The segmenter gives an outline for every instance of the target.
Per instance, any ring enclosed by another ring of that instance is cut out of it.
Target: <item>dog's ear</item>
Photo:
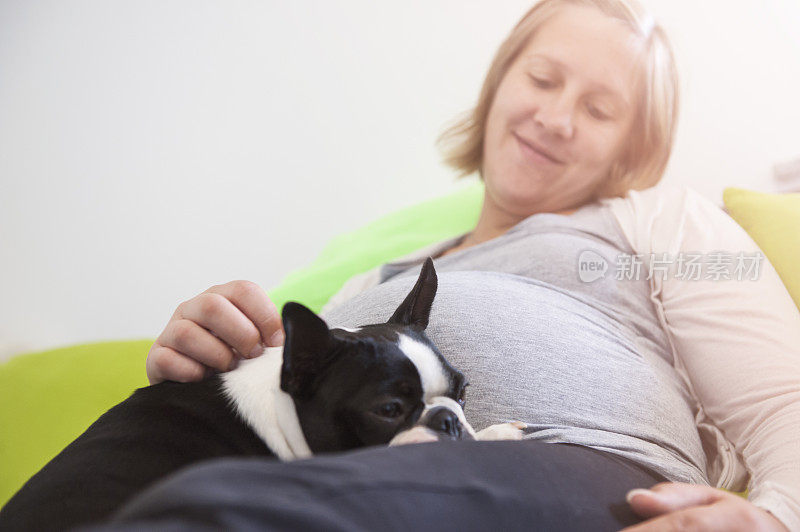
[[[283,362],[281,370],[280,386],[282,390],[294,396],[303,396],[311,392],[309,388],[316,376],[320,374],[332,359],[334,340],[326,323],[311,310],[299,303],[293,302],[287,302],[282,309],[282,317],[285,334],[285,341],[283,351]]]
[[[415,327],[423,330],[427,328],[431,307],[437,291],[438,281],[432,259],[428,257],[423,265],[417,281],[411,291],[392,316],[388,322]]]

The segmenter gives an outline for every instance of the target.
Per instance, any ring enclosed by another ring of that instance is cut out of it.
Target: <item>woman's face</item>
[[[514,218],[526,217],[536,212],[557,212],[576,207],[590,201],[593,192],[607,175],[612,164],[623,153],[633,121],[639,81],[640,41],[620,23],[589,7],[566,6],[542,26],[508,69],[498,88],[488,116],[483,156],[483,176],[486,184],[487,200],[495,208]],[[529,145],[548,152],[553,159],[541,155]]]

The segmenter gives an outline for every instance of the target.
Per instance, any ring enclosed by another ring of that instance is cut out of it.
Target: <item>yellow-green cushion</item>
[[[776,270],[794,301],[800,310],[800,194],[773,194],[751,191],[738,188],[726,188],[723,193],[723,200],[730,215],[750,236],[762,250]]]
[[[113,405],[125,399],[134,389],[148,385],[143,362],[154,340],[133,340],[77,345],[15,357],[0,366],[0,506],[6,502],[27,479],[88,427],[92,422]]]

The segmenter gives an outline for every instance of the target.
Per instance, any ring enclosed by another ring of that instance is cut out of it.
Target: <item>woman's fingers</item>
[[[260,340],[259,332],[252,322],[228,300],[220,294],[206,292],[180,305],[170,323],[173,328],[186,321],[190,322],[209,333],[197,343],[182,346],[184,349],[175,346],[177,350],[193,358],[198,358],[204,354],[199,349],[202,345],[205,349],[207,355],[211,355],[212,345],[225,344],[243,356],[249,356],[254,347],[258,345]],[[173,331],[173,336],[182,332],[186,335],[188,344],[190,339],[191,331],[187,327],[182,331]],[[213,365],[219,369],[226,369],[217,365]]]
[[[622,532],[670,532],[681,531],[730,532],[749,531],[753,529],[740,528],[734,517],[729,514],[724,507],[715,506],[698,506],[667,513],[634,526],[626,528]]]
[[[283,345],[284,337],[281,317],[275,305],[260,286],[253,282],[242,280],[238,280],[215,286],[204,292],[222,295],[231,303],[255,326],[258,336],[257,341],[263,345],[272,347]],[[243,352],[237,344],[230,344],[242,353],[246,355],[252,351],[256,342],[252,343],[249,350],[246,349],[247,345],[242,345]],[[251,331],[248,340],[254,339]],[[211,329],[219,333],[216,329]]]
[[[210,370],[227,371],[234,368],[240,357],[252,358],[263,353],[265,346],[278,346],[283,344],[283,331],[281,318],[275,305],[260,286],[249,281],[238,280],[221,285],[214,286],[193,298],[180,304],[162,333],[152,347],[147,360],[147,375],[152,384],[163,380],[190,381],[200,380],[209,375]]]
[[[739,496],[714,487],[677,482],[667,482],[658,484],[647,490],[636,489],[629,492],[627,498],[632,509],[639,515],[650,519],[632,527],[625,528],[622,532],[654,532],[684,530],[742,532],[757,530],[767,532],[788,532],[786,526],[771,514]]]
[[[171,321],[156,341],[162,346],[167,347],[184,356],[192,359],[203,365],[223,372],[232,369],[235,363],[235,354],[228,345],[193,320],[183,318]]]
[[[193,382],[201,380],[207,376],[210,369],[195,360],[157,342],[151,348],[146,361],[146,370],[150,384],[156,384],[165,380],[169,380],[181,382]]]
[[[647,490],[641,489],[631,490],[628,494],[627,499],[633,510],[642,517],[650,517],[690,507],[710,504],[728,496],[736,496],[708,486],[677,482],[671,483],[666,482],[657,484]]]

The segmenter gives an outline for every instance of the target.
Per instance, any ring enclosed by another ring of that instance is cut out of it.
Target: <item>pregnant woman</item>
[[[465,235],[439,243],[351,279],[322,311],[331,327],[384,322],[413,283],[426,256],[434,256],[440,284],[427,332],[445,356],[469,378],[466,413],[476,429],[515,418],[528,423],[523,442],[469,442],[372,449],[284,464],[229,459],[191,469],[144,493],[118,514],[119,525],[213,523],[227,527],[334,529],[471,529],[614,530],[630,525],[636,530],[800,530],[800,315],[773,269],[746,234],[720,210],[690,190],[655,186],[662,177],[671,152],[678,114],[678,82],[673,56],[664,31],[632,0],[541,0],[524,16],[497,51],[475,108],[441,138],[447,161],[464,175],[478,171],[485,184],[485,197],[477,226]],[[282,342],[278,312],[259,287],[242,280],[214,287],[181,305],[150,351],[146,367],[151,382],[196,380],[229,368],[236,358]],[[691,269],[686,257],[700,255],[708,265],[721,249],[732,255],[739,278],[721,278]],[[588,278],[579,265],[590,263],[600,269]],[[749,491],[748,500],[716,487]]]

